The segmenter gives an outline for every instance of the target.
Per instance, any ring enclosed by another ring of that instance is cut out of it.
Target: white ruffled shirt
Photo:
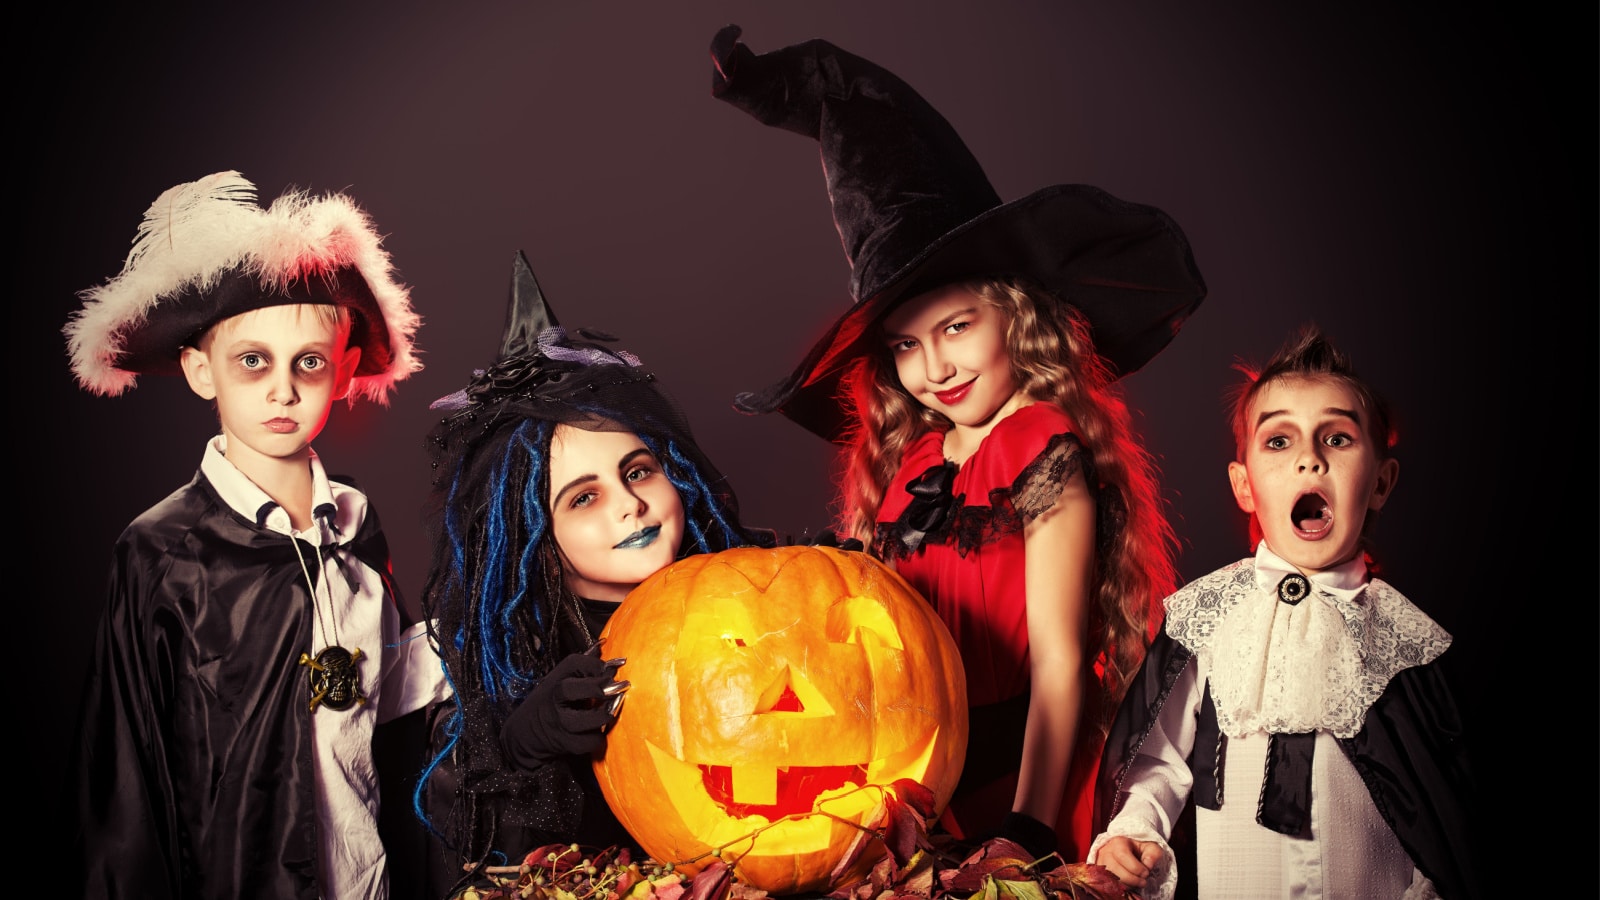
[[[1361,557],[1335,569],[1308,576],[1310,591],[1297,605],[1279,601],[1278,582],[1297,571],[1262,542],[1256,555],[1198,580],[1167,599],[1166,633],[1196,654],[1177,682],[1124,780],[1125,795],[1120,811],[1092,846],[1087,860],[1093,863],[1106,839],[1116,834],[1160,844],[1166,853],[1145,891],[1146,900],[1171,900],[1178,877],[1167,840],[1194,784],[1186,762],[1193,746],[1201,699],[1209,679],[1219,727],[1229,739],[1222,763],[1225,800],[1219,810],[1196,809],[1196,881],[1200,898],[1402,898],[1416,900],[1438,896],[1431,883],[1418,871],[1371,800],[1368,791],[1335,739],[1359,733],[1367,712],[1398,671],[1435,660],[1451,643],[1447,633],[1384,581],[1370,580]],[[1255,819],[1271,733],[1314,733],[1309,838],[1286,836],[1261,826]]]
[[[313,479],[313,525],[304,531],[294,531],[287,513],[225,457],[226,440],[220,434],[209,441],[200,469],[225,503],[241,515],[271,531],[299,538],[317,550],[302,559],[308,570],[321,570],[316,580],[313,631],[317,646],[304,648],[313,655],[332,643],[362,654],[358,669],[367,703],[342,711],[319,708],[312,716],[319,829],[323,851],[319,856],[319,878],[325,900],[382,900],[388,896],[385,851],[377,833],[378,785],[370,748],[374,726],[450,696],[440,659],[428,642],[423,622],[401,634],[396,606],[386,596],[381,575],[338,547],[340,540],[357,534],[367,512],[367,501],[362,491],[330,480],[314,450],[309,458]]]

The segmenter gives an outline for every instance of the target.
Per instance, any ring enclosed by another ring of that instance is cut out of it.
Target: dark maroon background
[[[828,522],[830,449],[786,420],[736,415],[730,397],[780,377],[847,302],[847,267],[830,220],[814,142],[760,125],[709,95],[708,43],[719,26],[738,21],[756,52],[820,36],[891,68],[915,86],[961,131],[1006,200],[1054,182],[1086,182],[1169,211],[1187,231],[1211,295],[1168,351],[1125,383],[1150,447],[1160,458],[1189,577],[1245,555],[1245,528],[1225,485],[1231,450],[1220,402],[1236,355],[1260,360],[1302,321],[1319,321],[1400,409],[1402,478],[1377,535],[1390,580],[1455,634],[1460,687],[1489,801],[1527,819],[1535,807],[1575,795],[1592,834],[1593,744],[1581,736],[1576,760],[1550,752],[1594,729],[1594,669],[1559,662],[1565,653],[1592,660],[1595,631],[1595,11],[1506,20],[1453,8],[1429,13],[1392,4],[1041,2],[445,4],[274,3],[244,11],[112,12],[33,23],[12,37],[14,120],[7,143],[23,195],[11,380],[25,404],[12,426],[13,620],[12,692],[34,699],[17,720],[52,812],[113,540],[131,518],[192,476],[214,418],[178,379],[149,378],[123,398],[95,399],[73,386],[59,332],[81,291],[117,273],[144,208],[169,185],[237,168],[270,200],[288,186],[349,191],[371,212],[422,316],[426,369],[402,385],[391,407],[337,408],[317,447],[334,471],[354,474],[381,509],[411,610],[429,559],[417,519],[431,472],[423,444],[431,400],[457,389],[497,348],[513,252],[524,248],[562,320],[608,328],[655,369],[688,410],[704,446],[737,486],[749,521],[795,534]],[[1531,694],[1551,690],[1567,711],[1559,720]]]

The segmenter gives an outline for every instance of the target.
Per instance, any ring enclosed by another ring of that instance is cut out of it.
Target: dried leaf
[[[713,862],[694,876],[688,891],[688,900],[724,900],[729,892],[732,879],[732,872],[724,861],[719,859]]]
[[[1002,837],[995,837],[987,840],[980,846],[979,851],[985,860],[1002,859],[1022,864],[1033,861],[1033,856],[1024,848],[1012,840]]]
[[[911,806],[892,795],[886,795],[884,801],[887,822],[884,835],[884,843],[898,868],[902,869],[908,866],[914,854],[920,849],[928,846],[925,821]]]
[[[900,886],[901,895],[922,898],[928,898],[932,896],[935,882],[935,868],[932,864],[929,856],[924,854],[913,861],[912,868],[903,880]]]
[[[873,866],[868,875],[868,882],[873,887],[875,895],[881,893],[893,885],[897,867],[893,859],[887,853]]]
[[[839,884],[835,878],[833,890],[824,896],[829,900],[858,900],[855,895],[857,890],[862,882],[859,881],[847,884]]]
[[[1005,880],[995,879],[1002,898],[1009,897],[1015,900],[1045,900],[1045,894],[1039,884],[1031,880]]]
[[[921,783],[912,779],[898,779],[890,785],[894,794],[918,813],[925,821],[935,817],[935,794]]]
[[[941,873],[941,882],[946,889],[952,891],[967,891],[980,889],[986,880],[995,878],[1019,880],[1027,877],[1027,861],[1021,859],[1004,857],[982,858],[980,854],[976,854],[956,869]]]
[[[649,884],[637,867],[630,865],[619,874],[612,889],[618,897],[626,897],[638,884]]]
[[[1061,866],[1043,875],[1042,880],[1045,887],[1052,891],[1066,892],[1068,896],[1090,898],[1094,900],[1137,900],[1137,895],[1132,892],[1108,869],[1097,864],[1075,863]]]
[[[836,883],[859,862],[878,840],[878,836],[872,829],[857,829],[850,845],[830,872],[830,880]],[[882,806],[879,811],[870,821],[877,821],[882,814]]]
[[[661,879],[653,882],[653,893],[656,900],[679,900],[687,890],[682,879],[663,884]]]

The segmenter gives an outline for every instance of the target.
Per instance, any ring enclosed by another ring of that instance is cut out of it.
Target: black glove
[[[828,547],[848,551],[860,552],[864,550],[863,542],[856,538],[841,540],[838,534],[830,529],[823,529],[804,543],[808,546],[821,547]]]
[[[1036,861],[1058,851],[1057,837],[1053,828],[1029,815],[1013,811],[1006,814],[999,827],[996,836],[1013,841],[1031,854]]]
[[[556,665],[514,709],[501,730],[501,745],[509,762],[517,768],[531,771],[563,755],[593,753],[604,748],[606,731],[614,721],[615,700],[629,684],[612,680],[619,661],[606,661],[589,654],[571,654]]]

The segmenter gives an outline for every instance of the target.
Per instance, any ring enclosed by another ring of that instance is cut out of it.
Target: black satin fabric
[[[1311,781],[1316,736],[1314,732],[1270,735],[1256,821],[1262,826],[1278,833],[1293,837],[1310,838]]]
[[[198,473],[194,480],[136,519],[117,542],[109,589],[84,696],[78,739],[75,860],[59,873],[82,878],[82,895],[106,898],[316,898],[319,837],[313,788],[313,753],[306,669],[297,662],[312,643],[311,607],[305,576],[290,541],[237,515]],[[347,546],[356,557],[388,578],[388,550],[375,512],[369,507],[363,526]]]
[[[1195,734],[1194,744],[1188,761],[1193,779],[1191,793],[1197,806],[1212,810],[1219,810],[1223,801],[1223,786],[1221,777],[1226,741],[1217,722],[1214,702],[1208,682],[1204,687]]]
[[[1449,899],[1483,897],[1481,823],[1473,803],[1476,792],[1459,715],[1439,659],[1398,673],[1367,713],[1363,727],[1354,737],[1337,742],[1367,786],[1375,805],[1419,869]],[[1193,653],[1169,637],[1164,628],[1152,645],[1118,712],[1103,752],[1096,787],[1094,832],[1100,834],[1115,814],[1125,774],[1168,700],[1176,678],[1193,662]],[[1304,832],[1296,816],[1308,816],[1312,735],[1275,735],[1261,789],[1235,785],[1231,795],[1219,776],[1227,742],[1220,732],[1214,745],[1199,734],[1189,761],[1198,781],[1219,806],[1225,793],[1236,802],[1264,802],[1273,829],[1290,835]],[[1201,769],[1217,774],[1201,778]]]

